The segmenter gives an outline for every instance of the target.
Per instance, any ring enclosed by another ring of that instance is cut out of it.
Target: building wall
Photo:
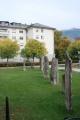
[[[9,32],[7,28],[2,29],[4,28],[2,27],[0,27],[0,36],[5,37],[9,37]]]
[[[27,37],[25,36],[27,36],[26,31],[27,30],[23,29],[19,28],[21,29],[17,28],[13,29],[15,28],[3,28],[6,29],[6,32],[2,31],[4,32],[0,32],[0,36],[4,36],[13,40],[17,40],[20,47],[20,52],[23,47],[24,49],[24,45],[25,47]],[[20,55],[17,56],[11,59],[9,59],[9,61],[12,61],[15,62],[13,61],[18,62],[22,62],[23,60],[24,59],[20,57]],[[1,62],[6,62],[7,60],[5,59],[1,60],[3,59],[0,59]],[[23,31],[23,33],[18,32],[20,31]],[[22,38],[24,39],[19,39]],[[2,28],[2,27],[1,26],[1,28]]]
[[[48,50],[48,57],[50,61],[51,61],[54,55],[54,34],[53,30],[51,30],[45,29],[44,32],[44,37],[43,41],[45,42],[47,50]]]
[[[13,28],[3,28],[7,30],[6,32],[0,32],[1,33],[0,36],[2,34],[3,37],[4,35],[9,38],[13,40],[17,40],[20,47],[20,49],[24,48],[24,46],[26,43],[26,38],[27,40],[26,34],[27,36],[26,31],[25,29]],[[21,33],[18,31],[23,31],[23,33]]]
[[[49,29],[34,28],[30,27],[32,28],[28,28],[28,32],[26,29],[20,28],[7,28],[9,27],[5,28],[6,29],[8,30],[5,32],[6,37],[7,37],[13,40],[17,40],[20,47],[20,51],[23,47],[24,49],[24,47],[26,43],[27,39],[36,39],[41,42],[44,42],[46,47],[48,51],[48,54],[47,54],[49,61],[51,61],[54,55],[54,31]],[[18,59],[19,57],[20,61],[24,59],[20,59],[20,56],[18,56],[17,59],[17,61],[19,61]],[[4,32],[0,32],[0,36],[2,33],[4,36]],[[23,31],[23,33],[18,32],[20,31]],[[22,38],[24,39],[19,39]]]
[[[26,43],[26,30],[24,29],[15,29],[11,28],[13,29],[9,28],[8,31],[9,29],[9,38],[13,40],[17,40],[20,47],[20,48],[24,48],[24,46]],[[20,31],[23,31],[23,33],[18,32]]]
[[[32,39],[33,37],[33,28],[28,28],[27,33],[27,39]]]
[[[41,42],[44,42],[46,47],[48,51],[48,54],[47,55],[50,61],[52,60],[53,56],[55,56],[54,53],[54,31],[49,29],[43,29],[43,33],[41,30],[41,28],[30,28],[30,32],[29,30],[30,34],[28,34],[28,38],[31,38],[36,39]]]

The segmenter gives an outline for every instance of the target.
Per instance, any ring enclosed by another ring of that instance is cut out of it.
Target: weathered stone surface
[[[44,63],[43,57],[40,57],[40,70],[43,71],[43,61]]]
[[[47,56],[44,56],[44,60],[43,67],[43,74],[44,78],[48,78],[49,76],[49,69],[48,71],[49,67],[49,62]]]
[[[52,62],[50,74],[51,84],[58,84],[59,81],[58,76],[58,61],[55,57],[54,59],[53,57]]]
[[[23,65],[23,69],[25,72],[26,68],[25,63],[26,63],[26,59],[24,57]]]
[[[71,92],[72,94],[71,89],[71,85],[72,73],[72,69],[71,64],[72,62],[67,52],[66,51],[65,64],[65,102],[66,108],[69,112],[70,111],[72,110],[71,99]]]
[[[64,94],[65,92],[65,74],[63,74],[62,77],[62,90]]]

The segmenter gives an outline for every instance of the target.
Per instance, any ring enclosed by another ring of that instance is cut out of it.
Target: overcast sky
[[[26,24],[24,23],[28,24],[35,23],[40,23],[45,25],[50,26],[59,30],[74,28],[80,28],[80,0],[0,0],[0,21],[18,22],[21,23]]]

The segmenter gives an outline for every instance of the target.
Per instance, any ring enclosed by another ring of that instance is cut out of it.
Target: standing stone
[[[58,84],[59,80],[58,79],[58,59],[54,58],[53,57],[52,62],[50,74],[51,84],[55,84],[53,85]]]
[[[49,70],[49,64],[47,56],[44,56],[44,60],[43,67],[43,74],[44,78],[48,78],[49,77],[49,73],[48,68]]]
[[[70,58],[68,53],[66,51],[65,64],[65,99],[66,97],[65,102],[66,108],[69,112],[70,111],[72,110],[71,101],[71,92],[72,94],[71,89],[71,83],[72,73],[72,69],[71,64],[72,62]]]
[[[23,66],[23,70],[25,71],[26,70],[26,66],[25,65],[26,61],[24,57]]]
[[[62,77],[62,90],[64,94],[65,92],[65,74],[63,74]]]
[[[43,71],[43,57],[40,57],[40,70]]]

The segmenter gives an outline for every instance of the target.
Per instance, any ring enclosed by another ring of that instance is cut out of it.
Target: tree
[[[20,53],[23,58],[24,58],[23,67],[24,72],[26,70],[25,65],[25,61],[26,63],[25,59],[27,56],[27,54],[24,48],[20,51],[22,52]]]
[[[62,37],[60,36],[62,36],[62,32],[58,30],[55,30],[54,33],[54,44],[55,54],[56,58],[59,58],[59,48],[58,47]]]
[[[62,36],[62,32],[57,30],[55,30],[54,33],[54,42],[55,46],[58,46],[61,40]]]
[[[29,57],[27,52],[25,48],[23,48],[20,53],[23,58],[28,58]]]
[[[18,46],[17,41],[13,41],[8,38],[0,38],[0,56],[2,59],[5,58],[3,59],[7,58],[7,68],[8,66],[8,59],[11,58],[12,58],[17,55],[17,54],[19,50],[19,44]]]
[[[70,44],[70,39],[69,41],[67,37],[63,37],[60,42],[58,46],[59,52],[59,57],[61,58],[65,58],[65,55],[66,51]]]
[[[61,58],[62,60],[65,56],[65,52],[70,44],[70,40],[66,37],[62,37],[62,32],[57,30],[54,32],[54,38],[55,48],[55,52],[56,58]]]
[[[56,45],[55,47],[55,57],[58,58],[59,58],[59,49]]]
[[[28,57],[33,58],[33,66],[34,64],[34,57],[40,58],[41,57],[48,53],[44,43],[42,42],[40,42],[34,39],[29,39],[26,44],[24,48],[24,50],[23,48],[21,55],[22,53],[23,57]]]
[[[78,60],[78,51],[80,51],[80,40],[74,40],[74,42],[73,40],[68,48],[68,51],[71,58],[73,59],[77,58]]]

